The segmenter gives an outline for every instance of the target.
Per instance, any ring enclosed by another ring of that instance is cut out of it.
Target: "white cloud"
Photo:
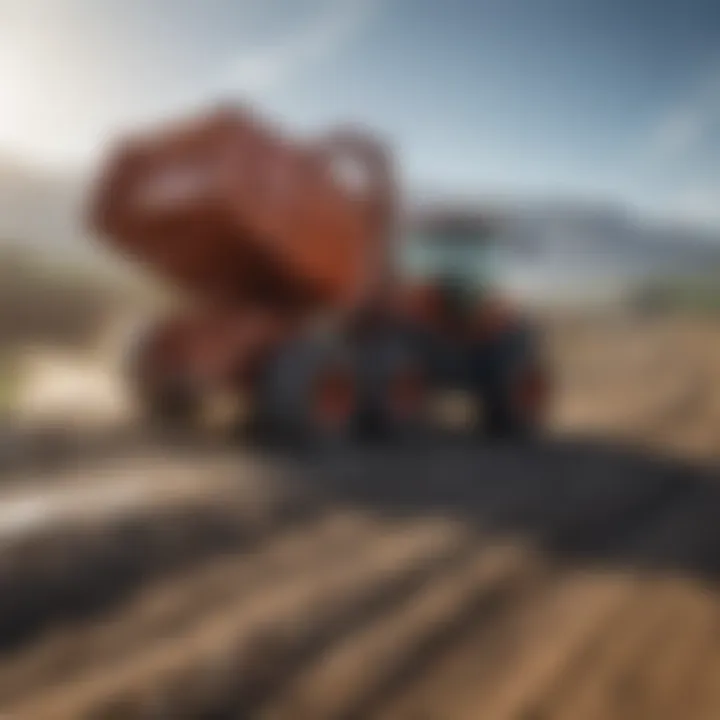
[[[676,219],[695,225],[701,225],[716,229],[720,228],[720,186],[694,186],[679,192],[665,204],[664,212]]]
[[[687,107],[670,112],[659,121],[651,133],[649,145],[650,154],[655,159],[665,160],[672,159],[685,155],[702,142],[703,138],[709,127],[710,118],[704,109]]]
[[[635,159],[641,205],[645,205],[658,215],[667,219],[715,229],[720,228],[720,183],[707,182],[693,175],[692,167],[715,146],[720,135],[720,59],[706,64],[705,69],[689,87],[687,93],[657,118],[640,147],[640,152]]]
[[[335,55],[370,21],[379,4],[379,0],[326,0],[320,6],[318,14],[304,26],[294,29],[284,37],[244,53],[232,60],[220,75],[217,89],[222,92],[229,91],[260,94],[280,87],[313,65]]]
[[[646,149],[649,159],[654,162],[659,161],[663,162],[681,159],[700,149],[711,134],[720,127],[720,64],[716,61],[708,65],[707,69],[689,91],[686,97],[680,100],[659,117],[650,131]]]

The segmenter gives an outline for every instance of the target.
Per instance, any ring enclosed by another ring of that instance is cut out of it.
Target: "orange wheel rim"
[[[313,415],[321,424],[330,427],[337,427],[345,425],[351,418],[354,412],[356,401],[356,390],[352,375],[346,371],[339,369],[325,372],[317,381],[313,392]]]

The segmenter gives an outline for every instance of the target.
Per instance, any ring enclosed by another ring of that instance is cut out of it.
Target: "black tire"
[[[426,434],[429,426],[427,401],[431,390],[431,372],[420,349],[403,337],[378,337],[365,342],[362,353],[363,426],[375,438],[407,441],[418,439]],[[404,399],[399,395],[403,390],[401,383],[408,394]]]
[[[344,419],[334,422],[324,422],[315,411],[314,395],[318,382],[329,373],[337,373],[344,376],[356,387],[357,372],[352,355],[344,345],[335,338],[310,336],[289,342],[278,350],[265,371],[256,397],[257,425],[262,437],[267,441],[293,447],[332,447],[346,444],[352,436],[357,418],[357,393],[353,401],[353,408]]]
[[[528,327],[523,326],[505,334],[489,348],[485,379],[481,393],[483,423],[482,427],[486,435],[493,439],[531,440],[541,433],[544,423],[544,413],[536,408],[530,409],[519,400],[519,392],[523,382],[547,382],[548,373],[542,358],[537,337]]]

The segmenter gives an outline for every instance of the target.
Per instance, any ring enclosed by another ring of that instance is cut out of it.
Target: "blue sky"
[[[656,213],[720,223],[720,4],[715,0],[0,0],[0,151],[54,164],[73,165],[92,163],[107,138],[127,126],[182,112],[221,98],[248,99],[294,128],[315,130],[339,120],[359,120],[376,128],[397,143],[409,185],[461,192],[564,193],[624,200]]]

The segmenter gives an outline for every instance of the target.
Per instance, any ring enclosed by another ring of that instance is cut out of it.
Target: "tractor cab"
[[[478,310],[488,298],[492,290],[494,271],[494,255],[497,244],[497,227],[486,218],[474,214],[444,213],[428,215],[418,220],[409,231],[402,246],[400,264],[406,286],[420,290],[435,307],[435,312],[446,326],[464,325],[476,318]]]
[[[504,299],[495,279],[502,250],[500,223],[479,213],[450,210],[416,219],[402,246],[400,268],[404,276],[399,308],[415,338],[434,389],[460,391],[479,401],[477,415],[485,431],[493,436],[524,435],[541,427],[549,395],[547,374],[533,327],[511,302]]]

